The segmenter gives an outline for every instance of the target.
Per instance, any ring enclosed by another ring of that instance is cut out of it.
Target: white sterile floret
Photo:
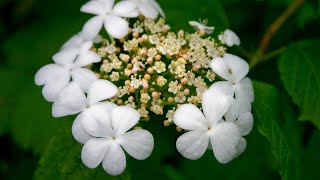
[[[129,30],[129,26],[128,22],[120,17],[136,17],[140,14],[136,8],[136,4],[132,2],[128,1],[122,1],[118,3],[114,6],[114,0],[91,0],[81,7],[81,12],[97,15],[89,20],[84,26],[82,31],[84,36],[89,39],[93,39],[100,31],[103,25],[110,36],[119,39],[127,35]]]
[[[141,14],[147,18],[151,19],[155,19],[157,18],[159,14],[163,17],[165,17],[165,15],[162,9],[158,3],[154,0],[127,0],[133,2],[137,5],[137,7],[138,9]]]
[[[50,102],[53,102],[62,89],[69,83],[71,79],[76,82],[78,82],[83,91],[87,92],[89,87],[93,81],[97,80],[95,73],[88,69],[82,67],[95,63],[100,62],[101,60],[100,56],[94,52],[89,49],[93,46],[91,41],[85,41],[82,43],[76,42],[76,44],[74,39],[73,42],[69,41],[62,50],[53,56],[53,60],[56,64],[50,64],[43,67],[36,73],[35,78],[35,83],[40,86],[44,85],[42,92],[45,99]]]
[[[189,21],[189,25],[193,26],[196,30],[204,30],[206,34],[212,34],[215,28],[216,27],[209,27],[204,24],[200,23],[196,21]]]
[[[83,115],[94,118],[96,113],[97,115],[96,110],[100,108],[100,106],[104,106],[107,104],[101,101],[108,99],[116,95],[118,90],[116,86],[109,81],[105,80],[95,80],[90,87],[86,97],[85,93],[76,82],[72,82],[64,88],[53,103],[52,112],[53,117],[61,117],[69,115],[77,114],[83,112],[78,116],[83,116]]]
[[[242,147],[241,135],[236,125],[230,122],[222,122],[220,121],[224,115],[228,110],[230,103],[229,97],[225,95],[217,90],[209,90],[203,93],[202,104],[203,112],[194,105],[188,104],[181,105],[176,111],[174,115],[174,123],[179,127],[189,131],[179,137],[176,143],[177,150],[186,158],[193,160],[199,159],[204,154],[208,147],[208,145],[211,145],[214,154],[217,160],[221,163],[228,163],[244,150],[237,148],[240,144]]]
[[[240,45],[240,39],[232,30],[228,29],[226,29],[223,33],[218,36],[220,37],[218,37],[221,42],[221,43],[225,44],[230,47],[232,47],[234,45]]]
[[[226,53],[223,57],[219,57],[214,59],[211,63],[211,67],[214,72],[221,77],[228,81],[219,81],[213,84],[210,88],[211,89],[219,89],[227,94],[233,97],[235,95],[236,99],[243,98],[248,98],[252,103],[254,100],[254,92],[251,80],[249,78],[245,77],[248,73],[249,69],[249,67],[248,63],[239,57],[231,54]]]
[[[124,170],[126,166],[126,158],[123,149],[132,157],[139,160],[143,160],[150,156],[154,146],[154,139],[151,133],[145,130],[141,129],[129,131],[132,127],[136,125],[140,118],[140,113],[131,107],[123,106],[118,106],[109,102],[109,106],[101,107],[101,113],[92,114],[95,118],[88,118],[84,116],[77,118],[73,125],[72,131],[76,140],[81,139],[80,143],[84,144],[81,155],[82,162],[89,168],[96,168],[101,162],[105,171],[111,175],[115,176],[121,174]]]

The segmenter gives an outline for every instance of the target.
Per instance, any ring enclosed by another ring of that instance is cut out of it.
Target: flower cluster
[[[150,156],[154,145],[154,140],[151,133],[141,128],[139,121],[155,121],[162,120],[165,126],[175,124],[180,132],[183,130],[187,131],[178,138],[176,146],[179,152],[188,159],[199,159],[207,149],[212,149],[217,160],[222,163],[227,163],[242,153],[246,147],[246,140],[242,137],[249,134],[253,125],[253,119],[251,113],[251,103],[255,99],[250,79],[245,77],[249,69],[247,63],[239,57],[227,53],[227,46],[239,45],[240,41],[237,35],[230,30],[223,31],[216,39],[208,35],[214,31],[214,27],[208,27],[206,21],[201,22],[189,21],[197,32],[191,33],[181,30],[176,33],[171,31],[169,25],[164,22],[164,13],[155,0],[126,0],[120,1],[115,4],[114,0],[91,0],[81,7],[81,11],[96,15],[85,24],[81,32],[70,39],[53,58],[54,64],[50,64],[43,67],[37,72],[35,79],[36,85],[44,85],[42,93],[46,100],[53,102],[52,115],[56,117],[79,114],[72,125],[72,134],[78,142],[84,144],[81,155],[82,162],[89,168],[95,168],[101,163],[106,172],[112,175],[119,175],[125,170],[126,160],[123,149],[131,156],[140,161]],[[108,34],[108,38],[98,35],[103,25]],[[133,21],[126,20],[134,17]],[[159,117],[154,120],[150,117]],[[159,14],[163,17],[158,18]]]

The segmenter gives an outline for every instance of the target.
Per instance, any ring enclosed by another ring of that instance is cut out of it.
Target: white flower
[[[84,43],[92,41],[90,40],[85,39],[85,38],[82,32],[79,33],[70,38],[62,47],[63,50],[63,48],[74,47],[79,47]],[[99,35],[98,35],[92,40],[94,43],[98,43],[102,42],[102,37]]]
[[[64,88],[53,103],[52,112],[53,117],[61,117],[76,114],[82,112],[79,116],[91,116],[94,118],[95,114],[100,114],[95,111],[99,111],[100,107],[107,104],[99,102],[110,98],[116,95],[118,90],[116,86],[109,81],[105,80],[95,80],[90,87],[86,97],[85,93],[76,82],[72,82]]]
[[[226,122],[220,122],[220,121],[229,108],[230,104],[229,98],[219,91],[213,90],[208,90],[203,95],[202,101],[203,113],[195,105],[189,104],[181,105],[176,111],[174,117],[174,123],[179,127],[189,131],[179,137],[176,143],[177,150],[186,158],[193,160],[200,158],[205,152],[209,145],[211,145],[215,156],[220,163],[227,163],[234,159],[242,149],[238,149],[241,142],[241,135],[237,127],[234,123]]]
[[[219,57],[214,59],[211,63],[211,67],[215,73],[227,81],[220,81],[213,84],[210,88],[211,89],[219,89],[223,92],[233,97],[234,97],[235,94],[236,99],[243,98],[248,98],[252,103],[254,100],[254,92],[251,80],[249,78],[245,77],[249,71],[249,67],[246,61],[237,56],[226,53],[222,58]]]
[[[230,47],[232,47],[234,45],[240,45],[240,40],[238,36],[232,31],[230,29],[226,29],[223,33],[218,36],[220,37],[218,37],[221,42],[221,43],[225,44]]]
[[[35,83],[40,86],[44,85],[42,92],[45,99],[50,102],[53,102],[62,89],[69,83],[71,79],[79,83],[80,87],[86,92],[93,81],[97,79],[96,75],[91,71],[83,67],[93,63],[100,62],[101,60],[100,56],[94,52],[90,50],[93,42],[87,41],[79,45],[75,45],[69,41],[69,43],[59,52],[53,56],[53,60],[56,64],[50,64],[43,67],[36,73],[35,78]]]
[[[102,165],[105,171],[111,175],[115,176],[121,174],[124,170],[126,166],[126,158],[123,149],[131,156],[139,160],[143,160],[150,156],[154,146],[154,140],[151,133],[142,129],[126,132],[129,130],[139,121],[140,115],[138,111],[126,106],[117,106],[113,103],[109,103],[109,106],[105,106],[100,113],[94,114],[94,118],[89,118],[82,116],[76,119],[73,125],[72,130],[74,136],[79,142],[84,144],[81,155],[82,162],[89,168],[96,168],[102,161]]]
[[[159,12],[162,17],[165,17],[165,15],[162,9],[158,3],[154,0],[128,0],[135,3],[136,3],[137,7],[141,14],[147,18],[153,19],[157,19]]]
[[[203,24],[196,21],[189,21],[189,25],[193,26],[196,30],[203,30],[207,33],[205,34],[212,34],[215,28],[216,27],[209,27]]]
[[[103,25],[110,36],[119,39],[127,35],[128,34],[129,26],[128,22],[120,17],[137,17],[140,13],[137,11],[135,3],[128,1],[122,1],[118,3],[113,7],[114,3],[114,0],[91,0],[81,7],[81,11],[87,13],[97,15],[89,20],[84,26],[82,31],[86,38],[93,39],[100,31]]]

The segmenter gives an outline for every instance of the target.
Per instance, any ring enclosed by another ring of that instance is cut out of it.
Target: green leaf
[[[313,122],[319,129],[320,127],[320,73],[319,48],[320,38],[315,40],[307,40],[296,43],[289,46],[285,51],[280,58],[279,63],[279,69],[283,83],[285,88],[293,99],[293,102],[299,106],[300,110],[300,120],[309,120]]]
[[[316,7],[315,7],[309,2],[305,2],[299,11],[297,15],[297,22],[300,27],[304,27],[305,25],[306,24],[312,21],[317,19],[318,18],[320,13],[318,13]]]
[[[290,128],[282,127],[280,123],[286,124],[282,121],[284,117],[284,119],[289,120],[292,116],[287,106],[285,109],[281,103],[281,99],[277,89],[270,85],[263,83],[258,82],[254,82],[254,86],[256,98],[253,104],[253,110],[258,129],[262,135],[266,137],[270,143],[272,151],[276,159],[279,166],[279,171],[281,176],[283,180],[290,179],[300,179],[300,157],[297,150],[294,148],[298,147],[293,143],[300,144],[300,142],[293,142],[290,136],[291,135],[299,131],[294,131]],[[294,120],[290,120],[290,121],[294,122]],[[291,129],[291,132],[287,131]]]
[[[60,132],[57,136],[53,137],[47,147],[46,151],[39,162],[38,170],[37,168],[34,179],[36,180],[59,179],[69,179],[86,180],[90,179],[101,180],[99,179],[108,180],[113,180],[117,179],[126,180],[132,179],[131,178],[127,170],[119,176],[114,177],[109,175],[105,172],[101,166],[100,166],[95,169],[90,169],[84,166],[80,158],[82,145],[76,142],[73,138],[70,130],[65,130]]]
[[[49,140],[63,127],[67,125],[71,127],[71,118],[64,118],[56,119],[52,117],[51,112],[51,103],[45,102],[41,94],[41,88],[32,84],[24,88],[17,98],[17,101],[15,105],[15,109],[13,113],[9,123],[11,134],[13,138],[22,148],[34,150],[35,153],[41,153],[44,149]]]
[[[309,180],[320,179],[319,168],[319,160],[318,156],[320,147],[320,132],[319,130],[315,132],[314,132],[308,145],[304,153],[304,161],[303,172],[303,176],[305,180]]]

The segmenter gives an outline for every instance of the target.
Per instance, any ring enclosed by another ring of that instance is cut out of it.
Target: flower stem
[[[266,31],[261,40],[258,49],[251,58],[250,63],[250,68],[254,67],[258,64],[267,60],[271,59],[282,52],[285,48],[280,48],[266,55],[265,54],[270,44],[270,42],[274,35],[288,18],[295,13],[304,2],[304,0],[293,0],[292,2],[284,12],[272,23]]]

